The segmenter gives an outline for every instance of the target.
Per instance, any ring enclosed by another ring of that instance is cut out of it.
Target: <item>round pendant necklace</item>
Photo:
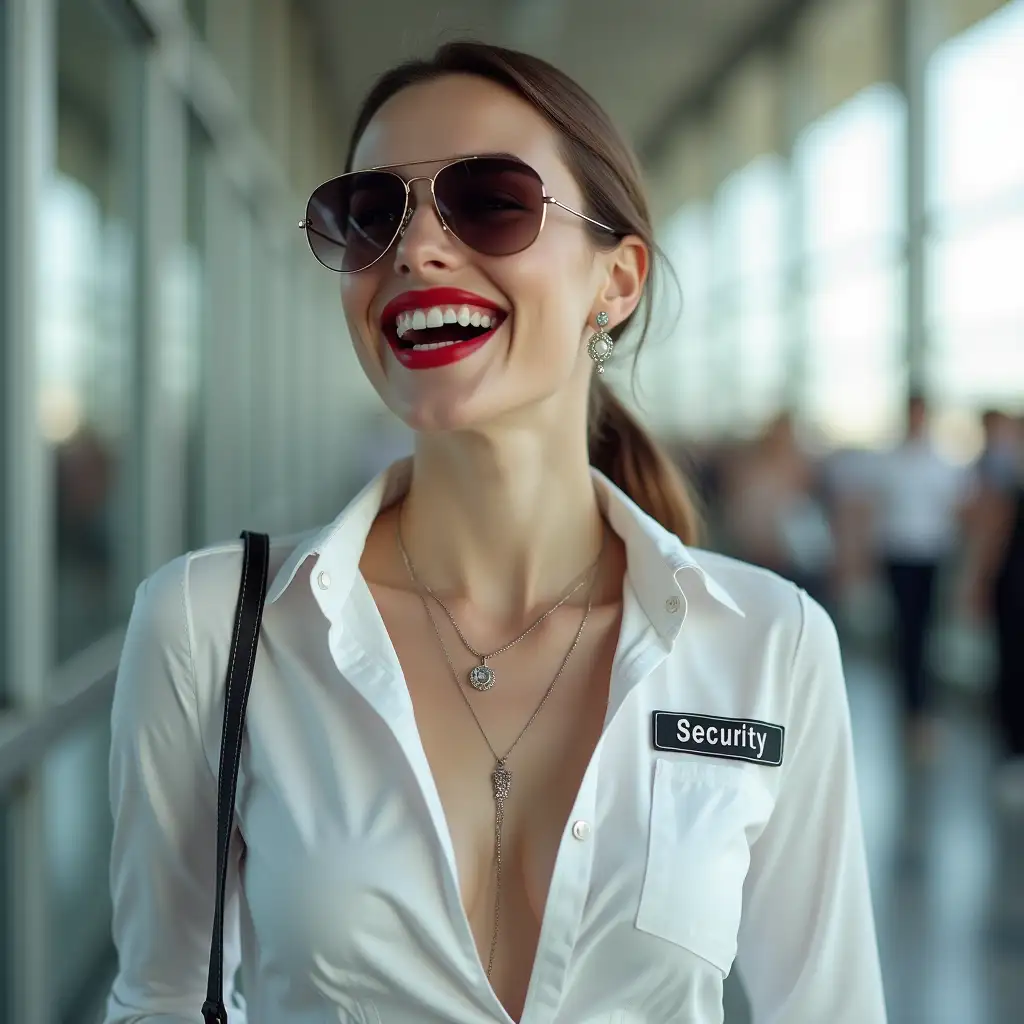
[[[479,664],[472,667],[465,678],[471,687],[480,692],[488,691],[493,687],[496,680],[495,672],[487,662],[507,651],[520,642],[583,587],[600,561],[604,543],[597,558],[570,586],[569,590],[522,633],[510,642],[492,652],[480,652],[469,643],[452,614],[443,601],[417,575],[403,541],[399,513],[396,517],[396,529],[399,548],[412,582],[435,601],[446,614],[461,642],[469,653],[479,659]]]

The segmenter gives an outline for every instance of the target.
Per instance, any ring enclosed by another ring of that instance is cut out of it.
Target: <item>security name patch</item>
[[[755,720],[726,718],[665,711],[654,711],[652,717],[653,744],[655,749],[747,761],[768,766],[781,766],[783,757],[784,730],[782,726]]]

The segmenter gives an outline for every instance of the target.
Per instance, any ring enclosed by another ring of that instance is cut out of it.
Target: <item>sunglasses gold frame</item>
[[[478,251],[462,239],[446,221],[440,209],[435,192],[435,180],[441,173],[452,166],[480,159],[502,159],[521,165],[536,177],[541,186],[542,200],[541,220],[536,235],[524,248],[504,255],[511,255],[524,251],[537,240],[544,228],[548,207],[553,205],[617,237],[621,232],[566,205],[547,193],[543,180],[537,171],[527,163],[513,156],[504,153],[465,156],[451,159],[431,175],[419,175],[407,179],[395,171],[395,167],[407,167],[439,162],[435,160],[423,160],[370,167],[336,176],[321,183],[310,195],[310,200],[323,186],[347,177],[370,172],[384,172],[392,175],[402,183],[405,191],[405,199],[401,220],[392,238],[372,262],[355,270],[341,270],[328,266],[317,254],[310,239],[310,232],[317,233],[307,217],[299,221],[299,228],[305,231],[310,251],[321,265],[334,272],[347,274],[358,273],[373,266],[388,253],[408,227],[416,208],[411,205],[412,191],[410,185],[419,180],[429,181],[432,205],[443,230],[474,251]]]

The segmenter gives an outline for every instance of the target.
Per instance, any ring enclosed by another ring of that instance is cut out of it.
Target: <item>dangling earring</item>
[[[597,314],[596,321],[598,329],[591,337],[588,342],[588,354],[596,366],[596,371],[599,375],[604,373],[604,364],[611,356],[614,346],[614,341],[604,329],[609,324],[609,316],[607,312],[602,311]]]

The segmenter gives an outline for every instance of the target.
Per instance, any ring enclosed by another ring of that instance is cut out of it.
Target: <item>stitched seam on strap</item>
[[[228,673],[225,685],[224,712],[218,781],[223,779],[227,744],[226,729],[230,704],[231,690],[240,632],[240,628],[234,634]],[[229,826],[225,840],[225,854],[220,876],[220,885],[224,898],[223,916],[226,916],[226,905],[227,899],[226,884],[230,855],[231,828]],[[240,607],[244,607],[248,584],[248,560],[243,552],[243,566],[242,581],[239,602]],[[218,993],[223,990],[223,959],[218,957],[218,968],[216,980]],[[233,807],[225,807],[225,815],[230,820],[233,816]],[[218,805],[220,789],[218,784]],[[225,920],[222,916],[222,927]]]
[[[225,687],[224,714],[222,729],[222,739],[219,763],[219,778],[223,778],[226,754],[226,729],[230,704],[231,688],[234,678],[234,670],[240,633],[240,629],[235,632],[233,639],[232,647]],[[241,589],[239,597],[239,607],[245,607],[248,584],[248,562],[243,553],[243,571]]]
[[[242,745],[242,730],[240,730],[238,741],[234,748],[231,781],[231,789],[235,789]],[[251,680],[251,675],[259,639],[259,627],[252,639],[251,651],[246,679],[247,685]],[[261,617],[259,613],[262,609],[258,606],[257,613],[257,627]],[[247,581],[243,575],[243,589],[247,586]],[[232,663],[235,658],[233,653]],[[262,606],[262,600],[258,603]]]

